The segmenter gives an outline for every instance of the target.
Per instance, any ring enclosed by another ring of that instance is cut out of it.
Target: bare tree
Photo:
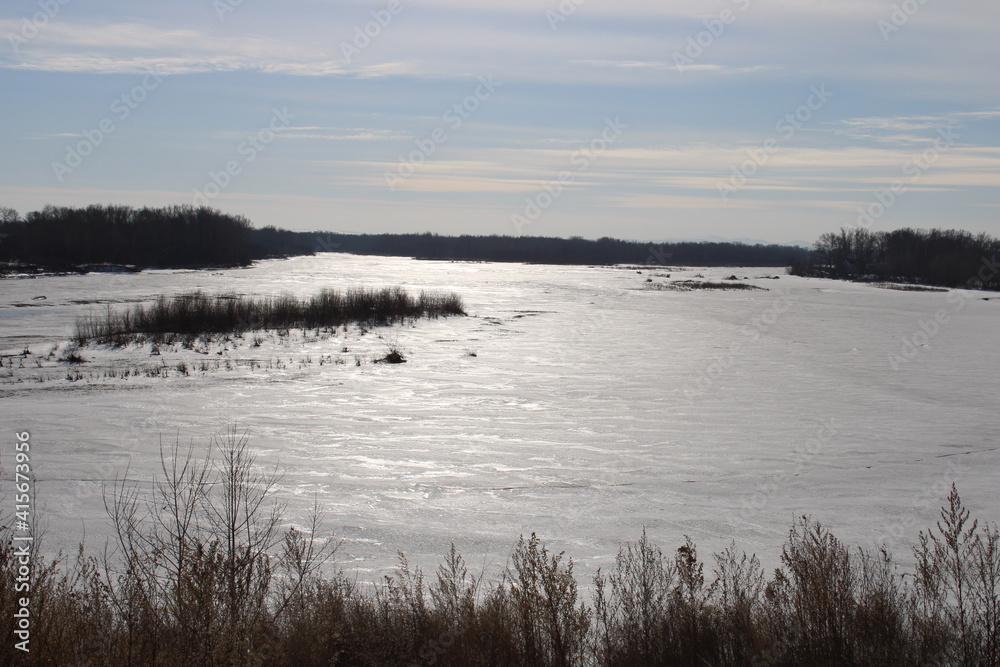
[[[250,650],[263,655],[269,631],[284,611],[333,555],[338,545],[320,538],[321,523],[316,506],[305,529],[280,530],[284,505],[272,501],[280,476],[277,469],[262,470],[249,446],[249,434],[233,425],[208,445],[203,459],[198,460],[193,442],[185,448],[177,441],[169,447],[160,446],[161,477],[153,482],[153,493],[146,503],[140,501],[139,484],[128,479],[128,470],[105,495],[105,506],[115,531],[115,550],[104,549],[104,577],[114,607],[129,636],[141,637],[144,644],[134,646],[137,655],[155,655],[167,643],[171,652],[192,663],[232,662],[244,659]],[[276,586],[276,569],[285,575]]]

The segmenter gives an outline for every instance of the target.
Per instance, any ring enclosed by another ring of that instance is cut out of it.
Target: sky
[[[644,240],[727,238],[810,244],[821,233],[860,226],[876,231],[907,227],[955,228],[1000,235],[1000,4],[993,0],[455,0],[172,0],[168,3],[115,0],[5,0],[0,18],[0,205],[26,212],[50,204],[207,205],[268,225],[300,230],[611,237]]]

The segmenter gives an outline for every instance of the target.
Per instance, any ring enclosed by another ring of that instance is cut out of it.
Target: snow
[[[904,559],[919,530],[931,526],[953,480],[974,515],[995,521],[1000,517],[998,391],[1000,300],[976,291],[911,292],[788,276],[779,268],[654,269],[437,262],[324,254],[222,271],[167,271],[10,279],[0,282],[0,353],[0,391],[8,444],[1,446],[4,503],[9,504],[13,432],[30,431],[48,549],[99,548],[108,534],[101,489],[127,469],[130,477],[148,482],[159,469],[159,442],[203,445],[233,422],[248,430],[261,464],[283,470],[278,496],[298,524],[315,501],[323,508],[327,532],[343,541],[337,564],[363,581],[376,579],[395,565],[397,549],[426,570],[435,567],[453,541],[473,566],[501,567],[519,534],[537,533],[552,548],[573,557],[583,578],[612,563],[620,541],[637,539],[643,528],[667,551],[691,535],[704,557],[734,542],[773,568],[790,524],[803,513],[820,520],[845,542],[871,546],[884,540]],[[457,291],[471,317],[425,320],[401,327],[264,335],[258,348],[250,337],[196,347],[164,346],[156,357],[148,346],[119,350],[88,346],[79,366],[56,361],[68,348],[75,317],[113,305],[191,291],[310,295],[325,287],[398,285],[411,290]],[[754,291],[662,291],[643,289],[647,277],[657,282],[749,276]],[[404,365],[373,364],[395,342],[409,360]],[[164,365],[168,375],[148,377],[141,370]]]

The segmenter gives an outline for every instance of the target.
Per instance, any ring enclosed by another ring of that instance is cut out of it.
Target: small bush
[[[57,361],[73,364],[80,364],[85,363],[88,361],[80,355],[79,348],[74,348],[66,351]]]
[[[376,363],[401,364],[406,363],[406,359],[398,349],[391,348],[385,356],[374,361]]]

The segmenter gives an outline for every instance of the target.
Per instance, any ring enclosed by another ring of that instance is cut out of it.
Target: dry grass
[[[901,291],[924,292],[948,292],[948,288],[902,283],[880,282],[868,283],[873,287]]]
[[[688,280],[665,283],[648,282],[644,284],[645,289],[660,291],[684,291],[707,290],[761,290],[766,291],[766,289],[752,284],[740,282],[719,282]]]
[[[103,314],[81,318],[76,322],[75,341],[82,346],[92,341],[120,346],[142,341],[163,342],[174,335],[193,337],[221,334],[241,334],[248,331],[300,328],[327,328],[353,323],[374,325],[395,323],[418,318],[465,314],[461,297],[454,293],[444,294],[422,293],[415,298],[400,287],[379,289],[353,288],[346,291],[324,290],[313,297],[302,299],[287,295],[276,297],[253,297],[235,294],[211,296],[198,292],[168,298],[164,296],[150,305],[138,304],[122,311],[116,311],[109,306]]]
[[[324,576],[320,567],[334,556],[337,544],[322,539],[318,515],[307,530],[281,529],[281,508],[271,502],[277,474],[257,466],[245,435],[230,429],[203,460],[178,445],[162,449],[162,474],[148,499],[125,477],[108,492],[107,505],[118,545],[103,554],[45,559],[35,548],[31,554],[32,654],[20,654],[8,629],[0,649],[0,664],[67,665],[511,665],[752,665],[1000,665],[1000,532],[969,517],[954,486],[935,528],[919,535],[914,570],[905,572],[888,553],[843,545],[821,524],[804,517],[791,528],[781,554],[781,566],[768,578],[757,559],[732,547],[714,557],[710,574],[690,539],[672,553],[665,553],[645,536],[623,545],[613,565],[596,576],[591,601],[581,600],[571,558],[550,551],[535,534],[517,541],[501,576],[490,583],[470,572],[454,545],[432,578],[411,567],[402,553],[396,574],[366,593],[341,576]],[[15,611],[14,584],[19,566],[7,528],[0,547],[0,613],[9,620]]]

